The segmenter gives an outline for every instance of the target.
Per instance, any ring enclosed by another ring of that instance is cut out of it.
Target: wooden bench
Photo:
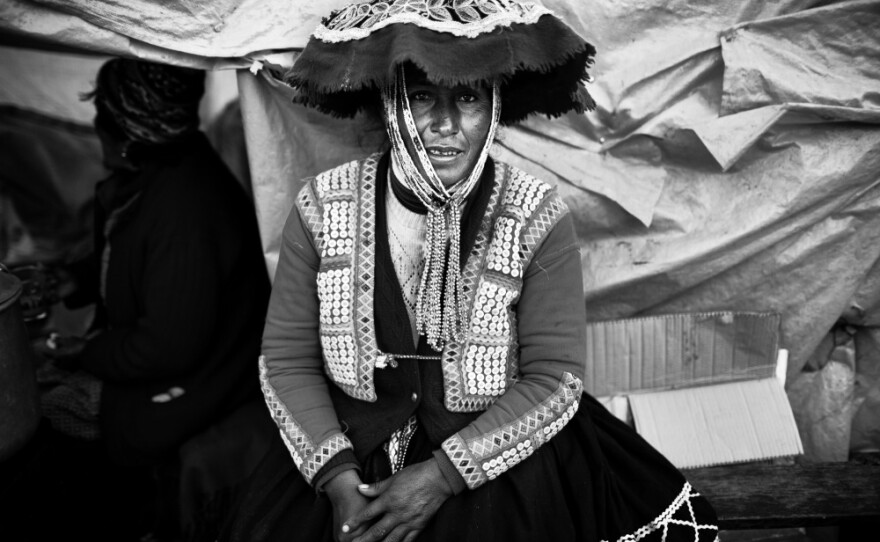
[[[684,470],[684,474],[693,486],[713,504],[719,517],[719,529],[724,530],[763,529],[798,527],[839,526],[869,524],[875,527],[870,538],[874,540],[880,526],[880,455],[869,460],[852,460],[848,462],[799,465],[740,464]]]

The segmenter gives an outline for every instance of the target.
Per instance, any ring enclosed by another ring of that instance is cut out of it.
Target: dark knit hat
[[[555,117],[570,111],[582,112],[594,108],[595,104],[583,85],[589,78],[587,70],[592,63],[595,49],[546,8],[535,4],[503,0],[374,0],[356,2],[332,14],[323,20],[292,67],[284,76],[284,81],[299,91],[297,101],[337,116],[348,117],[377,102],[379,90],[394,81],[396,66],[409,61],[424,71],[432,82],[445,85],[474,84],[496,81],[501,83],[501,124],[512,124],[534,113]]]
[[[114,58],[105,63],[99,71],[94,96],[99,113],[106,113],[125,136],[132,141],[153,144],[161,144],[171,142],[197,130],[199,126],[199,104],[204,92],[205,72],[200,70],[126,58]]]

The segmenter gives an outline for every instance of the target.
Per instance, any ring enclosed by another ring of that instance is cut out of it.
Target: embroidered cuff
[[[312,480],[313,486],[318,493],[323,492],[323,486],[338,474],[346,470],[354,469],[360,473],[362,469],[352,449],[344,449],[338,453],[325,464],[317,473]]]
[[[519,418],[490,432],[466,441],[458,432],[442,442],[442,449],[470,489],[474,489],[487,481],[495,478],[528,457],[539,447],[558,433],[568,422],[577,410],[582,389],[582,382],[570,373],[566,372],[554,393]]]
[[[260,356],[260,379],[264,398],[274,420],[279,429],[282,439],[296,466],[308,483],[312,484],[316,474],[338,454],[345,450],[350,450],[352,445],[348,438],[341,432],[332,435],[319,443],[314,443],[311,437],[290,413],[286,405],[281,401],[267,376],[267,370],[265,356]]]

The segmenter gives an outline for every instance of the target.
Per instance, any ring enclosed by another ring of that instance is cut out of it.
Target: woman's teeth
[[[445,157],[449,157],[457,155],[461,151],[453,150],[447,150],[427,149],[428,154],[432,156]]]

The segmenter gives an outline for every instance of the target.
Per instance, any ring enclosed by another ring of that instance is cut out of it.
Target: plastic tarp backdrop
[[[534,118],[504,131],[493,153],[557,186],[574,213],[582,250],[586,305],[591,321],[667,313],[726,310],[773,311],[782,314],[782,346],[789,349],[788,388],[810,455],[819,458],[839,457],[839,450],[828,450],[823,435],[880,448],[880,330],[880,31],[880,1],[779,1],[545,0],[546,4],[599,49],[590,91],[599,103],[596,112],[553,120]],[[255,60],[289,65],[320,17],[346,1],[226,0],[219,2],[63,2],[59,0],[13,0],[0,9],[0,31],[34,41],[61,41],[86,49],[102,42],[102,51],[203,67],[240,67],[238,81],[253,189],[269,267],[274,272],[280,231],[303,178],[374,151],[385,143],[381,126],[368,119],[342,121],[290,104],[291,92]]]
[[[573,210],[582,247],[586,305],[590,320],[602,320],[662,313],[723,310],[774,311],[782,314],[782,345],[789,349],[789,388],[809,455],[821,459],[840,459],[847,452],[853,415],[878,382],[855,383],[856,366],[824,358],[819,347],[842,317],[861,334],[876,335],[880,289],[877,272],[880,249],[880,71],[880,3],[846,2],[813,8],[806,2],[771,3],[671,2],[547,3],[599,47],[591,91],[600,105],[596,112],[554,121],[537,118],[504,132],[494,154],[557,185]],[[275,262],[279,232],[301,178],[375,150],[383,140],[381,128],[366,120],[350,124],[290,105],[290,92],[264,71],[238,75],[253,174],[270,266]],[[860,366],[880,365],[880,359],[863,356]],[[871,447],[872,437],[861,437],[862,444]]]

